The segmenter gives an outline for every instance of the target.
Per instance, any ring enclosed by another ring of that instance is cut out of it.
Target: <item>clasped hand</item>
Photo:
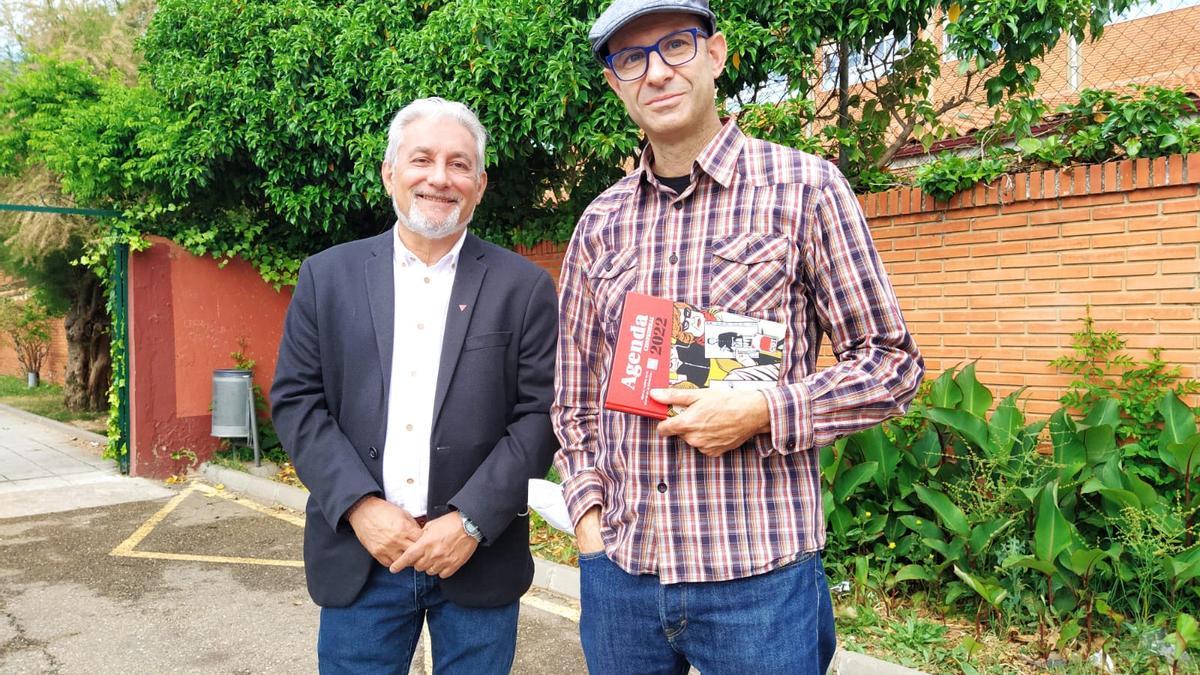
[[[403,509],[380,498],[371,496],[364,498],[346,516],[359,541],[374,559],[394,573],[407,567],[446,579],[460,569],[476,550],[478,543],[463,530],[460,514],[453,512],[427,522],[423,528]]]
[[[662,436],[676,436],[706,456],[717,457],[740,446],[756,434],[770,432],[770,420],[765,396],[757,391],[728,391],[705,389],[653,389],[650,396],[661,403],[684,408],[680,413],[659,423],[657,431]]]

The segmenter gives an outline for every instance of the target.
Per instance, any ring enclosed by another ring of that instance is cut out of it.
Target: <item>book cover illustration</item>
[[[630,292],[626,294],[605,401],[607,409],[664,419],[675,412],[649,396],[650,389],[671,387],[682,388],[759,389],[775,386],[779,381],[785,327],[779,323],[712,309],[700,309],[687,303]]]

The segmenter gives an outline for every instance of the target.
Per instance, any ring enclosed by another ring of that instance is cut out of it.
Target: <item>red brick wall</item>
[[[1088,305],[1099,330],[1116,329],[1126,336],[1132,356],[1143,359],[1148,347],[1163,347],[1166,361],[1183,366],[1185,376],[1200,379],[1200,155],[1112,163],[1010,176],[939,203],[911,188],[859,197],[910,327],[926,359],[928,374],[935,376],[946,368],[978,359],[979,378],[1001,396],[1025,385],[1028,412],[1041,417],[1053,411],[1070,378],[1055,373],[1048,361],[1069,352],[1072,333],[1080,329]],[[557,277],[564,246],[541,245],[520,251]]]

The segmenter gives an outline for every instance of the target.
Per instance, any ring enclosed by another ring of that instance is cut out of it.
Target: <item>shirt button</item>
[[[431,279],[429,277],[425,277],[424,279],[424,283],[429,284],[431,283]]]
[[[410,478],[406,480],[406,484],[407,484],[411,485],[415,483],[414,479]]]
[[[424,324],[422,323],[418,323],[415,327],[419,330],[423,330],[424,326]]]
[[[369,447],[369,457],[372,459],[377,459],[379,454],[377,448],[373,447]]]
[[[613,266],[612,261],[608,262],[604,265],[604,269],[607,271],[612,271],[610,270],[614,267]]]
[[[796,445],[795,441],[794,440],[792,441],[788,441],[787,446],[790,449],[794,449]]]
[[[673,253],[672,253],[669,258],[669,263],[674,264],[678,263],[678,258],[677,254]]]
[[[677,210],[682,209],[684,205],[682,201],[678,201],[674,203],[674,208]]]
[[[659,493],[666,493],[667,491],[667,486],[665,483],[661,482],[657,485],[657,489]]]
[[[407,431],[412,431],[413,429],[413,425],[411,424],[409,424],[405,427]]]
[[[415,371],[410,371],[410,375],[411,377],[415,377],[417,376],[417,372]]]

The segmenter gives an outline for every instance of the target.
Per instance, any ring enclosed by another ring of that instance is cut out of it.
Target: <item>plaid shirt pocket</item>
[[[784,304],[784,295],[789,279],[787,263],[790,244],[785,237],[740,234],[724,238],[714,243],[710,287],[710,305],[729,311],[746,314],[752,313],[760,315],[767,310],[776,310]]]

